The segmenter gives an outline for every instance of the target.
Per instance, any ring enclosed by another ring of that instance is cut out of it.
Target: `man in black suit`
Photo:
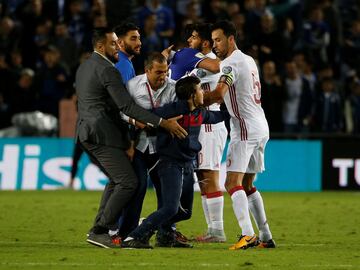
[[[76,91],[78,98],[78,116],[76,132],[76,140],[89,155],[91,159],[108,177],[109,181],[104,190],[97,215],[94,224],[88,236],[87,241],[92,244],[106,248],[111,248],[117,246],[109,235],[108,230],[117,230],[117,222],[122,210],[136,191],[138,181],[125,151],[129,148],[128,128],[126,123],[121,120],[120,111],[141,122],[151,127],[156,127],[160,126],[179,138],[184,138],[187,134],[176,121],[180,116],[170,120],[162,119],[137,105],[132,99],[125,88],[120,74],[114,66],[117,60],[118,51],[117,36],[113,31],[105,28],[98,28],[94,30],[92,40],[94,51],[88,60],[81,64],[76,73]]]

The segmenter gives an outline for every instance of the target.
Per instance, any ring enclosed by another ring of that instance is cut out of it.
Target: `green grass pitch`
[[[286,193],[263,193],[269,223],[278,247],[272,250],[262,250],[254,248],[246,250],[231,251],[227,248],[234,242],[240,231],[234,216],[229,196],[225,194],[225,206],[224,213],[225,229],[228,240],[225,244],[196,244],[193,249],[156,248],[152,250],[142,250],[100,249],[85,242],[86,234],[92,223],[101,196],[100,192],[80,192],[64,190],[60,191],[40,191],[0,192],[0,269],[192,269],[310,269],[360,269],[360,192]],[[178,228],[186,235],[193,236],[200,234],[206,229],[202,212],[199,193],[195,193],[193,219],[178,224]],[[147,193],[142,216],[149,214],[155,207],[155,194],[151,191]]]

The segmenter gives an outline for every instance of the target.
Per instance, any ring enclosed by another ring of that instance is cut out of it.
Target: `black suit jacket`
[[[120,73],[112,64],[100,55],[94,52],[87,61],[81,64],[76,73],[76,79],[75,84],[78,101],[78,117],[76,131],[76,141],[119,147],[125,149],[129,148],[128,129],[128,125],[121,118],[119,112],[121,111],[127,115],[140,121],[151,125],[155,127],[159,126],[160,118],[137,105],[132,99],[124,86]]]

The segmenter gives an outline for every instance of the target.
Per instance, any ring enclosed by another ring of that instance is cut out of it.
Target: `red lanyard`
[[[146,81],[146,85],[147,89],[150,99],[151,105],[153,109],[157,107],[155,105],[154,103],[152,93],[149,85]]]

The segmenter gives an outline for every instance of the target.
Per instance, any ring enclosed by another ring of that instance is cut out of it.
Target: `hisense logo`
[[[48,146],[42,148],[39,144],[27,144],[22,146],[17,144],[4,144],[2,154],[0,150],[0,190],[6,190],[25,189],[29,190],[40,189],[55,189],[60,187],[67,186],[70,179],[70,171],[72,158],[67,156],[62,157],[54,156],[56,151],[51,151]],[[94,165],[89,162],[75,181],[75,188],[80,189],[103,189],[107,179],[103,173]]]

